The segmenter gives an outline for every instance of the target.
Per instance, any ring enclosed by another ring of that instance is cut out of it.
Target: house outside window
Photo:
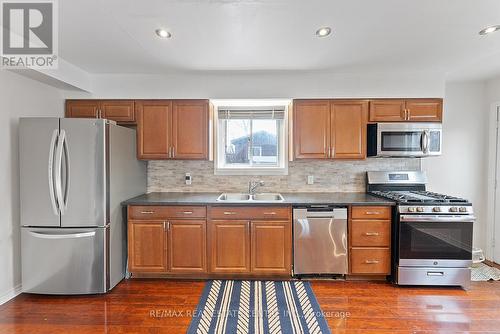
[[[222,175],[284,175],[288,174],[287,135],[287,108],[284,104],[279,106],[218,106],[216,114],[216,130],[215,135],[217,151],[215,159],[215,173]]]

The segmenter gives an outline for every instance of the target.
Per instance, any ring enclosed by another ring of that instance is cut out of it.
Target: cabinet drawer
[[[353,219],[385,219],[389,220],[391,217],[391,207],[387,206],[352,206],[351,217]]]
[[[390,250],[387,248],[352,248],[350,257],[351,261],[351,274],[390,274]]]
[[[184,218],[206,218],[206,206],[129,206],[129,219],[147,219],[145,220],[154,219]]]
[[[232,206],[224,207],[210,207],[210,215],[211,219],[232,219],[230,220],[245,219],[253,220],[260,219],[267,219],[278,220],[280,219],[289,220],[290,214],[290,209],[287,207],[270,207],[266,206],[258,207],[230,207]]]
[[[351,246],[356,247],[356,246],[367,247],[390,247],[391,222],[386,220],[351,220]]]

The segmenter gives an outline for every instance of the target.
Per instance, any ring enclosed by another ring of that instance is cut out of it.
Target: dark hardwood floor
[[[475,282],[469,291],[453,288],[397,287],[384,282],[363,282],[313,281],[312,286],[333,333],[361,333],[365,334],[386,333],[500,333],[500,282]],[[190,312],[196,307],[205,282],[157,280],[129,280],[121,283],[110,293],[105,295],[66,297],[29,295],[23,294],[0,307],[0,333],[168,333],[184,333],[190,322]]]

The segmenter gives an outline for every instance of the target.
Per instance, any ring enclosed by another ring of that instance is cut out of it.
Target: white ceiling
[[[490,77],[500,74],[500,32],[487,36],[479,36],[478,31],[487,25],[500,24],[500,0],[234,0],[59,0],[60,12],[60,51],[61,57],[91,73],[165,73],[175,71],[304,71],[326,70],[345,73],[374,72],[408,72],[431,71],[447,73],[454,79],[477,79]],[[333,34],[326,38],[317,38],[314,31],[322,26],[332,26]],[[167,40],[158,39],[153,30],[162,26],[172,33],[173,37]]]

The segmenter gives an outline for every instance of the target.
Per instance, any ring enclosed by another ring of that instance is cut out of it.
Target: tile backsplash
[[[306,160],[289,162],[289,175],[275,176],[236,176],[214,175],[214,163],[210,161],[148,161],[148,192],[246,192],[249,180],[262,180],[266,183],[259,191],[274,192],[365,192],[366,171],[401,170],[421,170],[421,164],[420,159],[410,158],[403,159],[395,158],[374,158],[361,161],[338,161]],[[192,173],[192,185],[186,185],[184,179],[185,173]],[[307,185],[307,175],[314,175],[314,185]]]

